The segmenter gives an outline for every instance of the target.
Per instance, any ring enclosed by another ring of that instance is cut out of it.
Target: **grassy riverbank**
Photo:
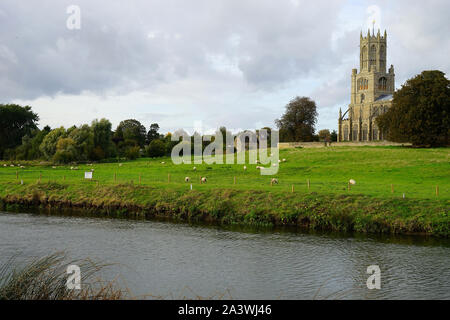
[[[450,236],[450,178],[449,149],[418,149],[394,147],[334,147],[318,149],[289,149],[280,151],[280,159],[285,158],[276,177],[279,185],[270,186],[270,176],[261,176],[254,163],[247,166],[247,170],[243,171],[243,165],[222,164],[206,165],[173,165],[169,159],[142,159],[130,162],[83,165],[78,165],[78,170],[70,170],[70,166],[59,166],[19,163],[26,168],[17,168],[18,163],[4,168],[0,162],[0,186],[1,210],[13,211],[39,207],[57,210],[81,210],[110,215],[137,215],[149,217],[165,217],[176,220],[207,221],[222,223],[257,224],[262,225],[298,225],[318,229],[383,233],[424,233],[442,236]],[[94,181],[84,181],[84,172],[94,168]],[[348,179],[355,179],[358,183],[348,191]],[[207,184],[199,184],[200,176],[207,176]],[[192,179],[188,184],[184,180],[186,175]],[[436,185],[439,191],[436,195]]]

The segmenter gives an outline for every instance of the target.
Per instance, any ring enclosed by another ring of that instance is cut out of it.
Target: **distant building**
[[[360,71],[358,74],[357,69],[352,69],[351,82],[351,102],[347,111],[342,114],[342,110],[339,111],[338,130],[338,141],[372,141],[383,140],[383,134],[378,128],[375,122],[377,116],[387,111],[392,104],[392,99],[395,88],[395,77],[393,64],[386,73],[387,34],[385,30],[384,36],[380,36],[380,29],[376,36],[373,29],[371,36],[370,29],[366,37],[360,36]]]

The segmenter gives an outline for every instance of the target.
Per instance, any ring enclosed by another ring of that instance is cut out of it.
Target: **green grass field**
[[[14,197],[18,203],[21,197],[31,199],[38,192],[39,196],[58,201],[105,203],[121,203],[125,207],[134,204],[180,215],[192,216],[199,212],[203,215],[216,212],[210,220],[223,220],[228,214],[239,215],[239,219],[235,217],[230,221],[251,222],[264,222],[276,217],[276,221],[287,221],[294,224],[301,220],[302,215],[308,216],[308,224],[313,220],[320,223],[313,214],[325,215],[327,228],[333,223],[332,229],[353,229],[370,232],[361,221],[389,220],[389,225],[400,223],[398,228],[413,232],[435,232],[432,225],[437,222],[445,235],[450,227],[449,209],[450,197],[450,148],[425,149],[381,147],[337,147],[306,149],[280,149],[280,159],[287,159],[280,164],[278,175],[272,176],[262,176],[254,164],[247,164],[247,171],[243,170],[243,165],[231,164],[191,164],[173,165],[170,158],[144,159],[111,163],[56,166],[35,164],[16,161],[13,168],[10,163],[0,162],[0,197],[4,199]],[[94,181],[84,181],[84,172],[94,168]],[[338,224],[345,224],[349,214],[351,227],[340,228]],[[330,223],[331,216],[344,214],[343,218]],[[355,179],[357,183],[348,190],[348,179]],[[271,177],[276,177],[280,184],[271,186]],[[207,184],[199,184],[202,176],[208,179]],[[191,182],[185,183],[185,177],[191,177]],[[77,166],[79,170],[70,170],[70,166]],[[26,168],[18,168],[19,163]],[[41,176],[41,184],[36,183]],[[440,191],[436,195],[436,185]],[[310,189],[306,186],[310,180]]]
[[[286,158],[286,162],[280,164],[279,172],[274,176],[280,181],[278,185],[270,186],[271,176],[262,176],[256,168],[257,164],[247,164],[247,171],[243,170],[243,165],[231,164],[191,164],[173,165],[170,158],[150,159],[146,158],[133,161],[121,161],[122,167],[115,163],[109,163],[88,165],[42,166],[15,161],[15,167],[10,167],[11,163],[0,162],[0,184],[15,182],[34,183],[42,176],[42,182],[59,182],[74,185],[83,185],[97,183],[84,180],[84,172],[94,169],[93,179],[103,185],[112,185],[116,183],[138,183],[141,176],[141,184],[181,190],[190,189],[190,183],[185,183],[185,177],[190,177],[194,188],[200,190],[220,188],[229,188],[243,190],[268,190],[280,192],[291,192],[292,184],[297,192],[307,192],[307,180],[310,180],[310,192],[333,194],[361,194],[379,197],[398,197],[404,195],[409,198],[428,199],[436,198],[436,186],[439,186],[439,198],[450,199],[450,149],[418,149],[394,147],[332,147],[330,148],[302,149],[286,149],[280,151],[280,159]],[[348,179],[354,179],[357,183],[348,191]],[[207,184],[199,184],[200,176],[206,176],[208,180]],[[18,164],[25,166],[25,169],[17,168]],[[80,170],[69,170],[75,166]],[[393,184],[394,194],[390,191]],[[194,165],[198,170],[193,170]]]

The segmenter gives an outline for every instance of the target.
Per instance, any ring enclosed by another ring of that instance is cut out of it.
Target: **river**
[[[88,258],[115,264],[104,273],[107,279],[118,278],[136,297],[147,294],[169,298],[219,297],[240,299],[450,299],[450,240],[417,236],[399,237],[387,236],[349,235],[278,230],[253,230],[205,226],[153,221],[27,214],[0,213],[0,264],[13,256],[22,258],[41,257],[54,252],[64,250],[70,258]],[[367,269],[371,265],[379,265],[381,272],[381,289],[369,290],[366,285]]]

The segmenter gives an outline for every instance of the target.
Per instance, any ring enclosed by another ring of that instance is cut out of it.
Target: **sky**
[[[388,30],[387,64],[395,66],[396,88],[421,71],[438,69],[448,74],[450,70],[450,0],[353,1],[349,0],[145,0],[43,0],[39,1],[13,0],[0,0],[0,103],[15,103],[31,106],[40,116],[39,126],[66,127],[88,123],[97,118],[107,118],[116,126],[124,119],[137,119],[148,129],[151,123],[158,123],[163,133],[183,128],[192,133],[194,129],[207,133],[223,125],[234,132],[241,130],[275,126],[274,121],[282,115],[288,102],[296,96],[307,96],[316,101],[319,115],[317,129],[337,129],[338,108],[344,109],[349,105],[351,69],[359,67],[359,37],[361,30],[365,35],[375,19],[375,29]],[[79,15],[69,7],[74,5],[79,8]]]

